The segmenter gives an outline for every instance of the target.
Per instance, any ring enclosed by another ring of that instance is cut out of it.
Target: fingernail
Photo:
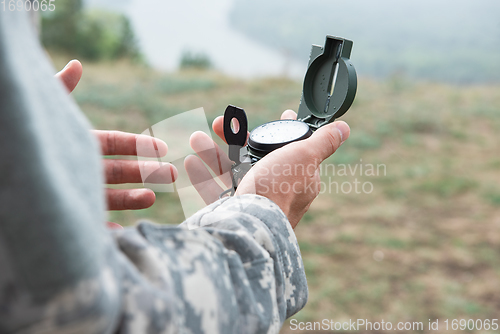
[[[342,143],[347,139],[349,135],[350,129],[347,123],[343,121],[339,121],[335,123],[336,127],[338,130],[340,134],[341,138],[341,143]]]
[[[120,225],[116,223],[112,222],[107,222],[107,227],[111,229],[123,229],[123,226]]]
[[[63,69],[64,71],[67,67],[68,69],[68,67],[73,60],[72,60],[68,62]]]

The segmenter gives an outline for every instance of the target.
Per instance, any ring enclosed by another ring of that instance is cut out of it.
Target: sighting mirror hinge
[[[329,119],[315,117],[315,116],[311,114],[297,120],[307,123],[313,132],[317,130],[319,128],[325,125],[334,120],[333,118]]]

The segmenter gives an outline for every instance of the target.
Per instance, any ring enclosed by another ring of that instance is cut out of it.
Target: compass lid
[[[352,47],[352,41],[345,39],[327,35],[324,47],[313,45],[311,52],[307,71],[304,79],[303,92],[298,113],[298,119],[307,123],[314,130],[333,121],[347,112],[353,101],[356,93],[357,85],[357,81],[356,72],[353,65],[349,59]]]

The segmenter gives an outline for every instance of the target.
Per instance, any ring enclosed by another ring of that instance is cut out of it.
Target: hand
[[[319,193],[319,166],[322,161],[334,153],[339,146],[348,138],[350,130],[347,124],[341,121],[332,123],[318,130],[309,139],[289,144],[269,154],[258,162],[243,179],[238,187],[236,195],[251,193],[262,195],[274,201],[284,211],[294,229],[315,198]],[[190,139],[191,146],[227,187],[231,187],[231,183],[229,171],[232,163],[224,152],[202,132],[196,132]],[[216,201],[223,190],[212,178],[209,172],[198,157],[190,156],[185,160],[185,167],[192,182],[204,200],[208,204]],[[215,133],[223,139],[223,117],[221,116],[214,120],[212,127]],[[287,109],[281,116],[281,119],[296,119],[296,113]],[[304,168],[288,168],[287,173],[283,173],[287,166],[300,166]],[[289,187],[278,187],[286,183]],[[290,175],[290,170],[298,173]]]
[[[164,163],[160,166],[159,162],[126,160],[103,159],[106,184],[142,183],[141,168],[146,175],[152,174],[148,178],[148,182],[153,183],[170,183],[176,180],[178,174],[176,169],[173,165]],[[151,137],[128,133],[115,131],[106,131],[92,130],[92,132],[97,138],[100,143],[103,155],[126,155],[137,156],[137,146],[148,147],[152,147],[156,145],[157,150],[143,150],[146,156],[155,157],[157,153],[161,156],[166,155],[168,149],[166,143],[158,139],[152,139]],[[107,187],[106,192],[108,210],[144,209],[151,206],[155,201],[155,193],[149,189],[108,189]],[[72,92],[78,83],[82,75],[82,64],[77,60],[72,60],[65,66],[66,67],[54,76],[61,80],[69,92]]]
[[[148,183],[155,183],[168,184],[174,182],[178,174],[177,169],[169,163],[162,163],[155,161],[122,160],[114,159],[103,159],[106,184],[142,183],[141,169],[144,175],[148,175],[147,180]],[[160,157],[166,155],[168,148],[166,143],[158,139],[147,136],[115,131],[110,131],[92,130],[101,144],[102,154],[107,156],[118,155],[124,155],[137,156],[137,147],[142,147],[141,154],[147,157],[156,157],[156,151]],[[143,188],[139,189],[112,189],[106,188],[106,194],[108,210],[113,210],[142,209],[147,208],[154,204],[155,200],[155,194],[152,190]],[[156,150],[153,148],[156,144]]]
[[[288,218],[294,229],[320,191],[320,182],[319,167],[322,161],[332,155],[349,136],[350,132],[349,126],[344,121],[337,121],[315,131],[313,135],[307,139],[291,143],[268,154],[253,166],[238,186],[235,196],[252,193],[267,197],[279,206]]]

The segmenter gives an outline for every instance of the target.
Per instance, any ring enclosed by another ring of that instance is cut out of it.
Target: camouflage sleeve
[[[178,227],[141,223],[134,229],[126,229],[115,234],[118,245],[124,256],[120,259],[124,272],[122,283],[123,289],[123,316],[119,326],[122,333],[278,333],[285,319],[300,310],[307,301],[307,285],[300,253],[294,233],[286,217],[276,204],[263,197],[251,195],[222,199],[200,211]]]

